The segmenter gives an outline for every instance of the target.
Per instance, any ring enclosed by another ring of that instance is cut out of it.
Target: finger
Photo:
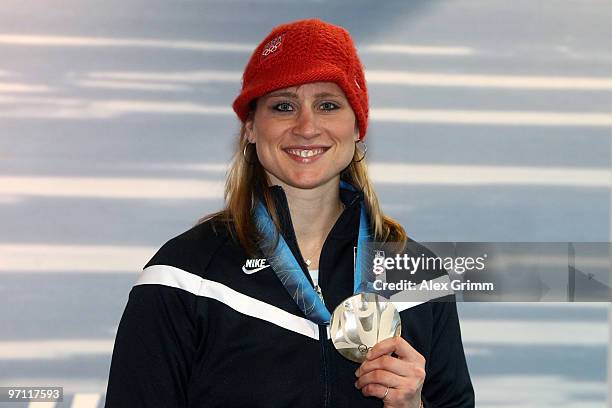
[[[415,364],[386,354],[372,360],[366,360],[358,367],[355,373],[357,377],[374,370],[381,369],[386,370],[401,376],[408,376],[412,371],[410,366]]]
[[[362,388],[361,391],[364,396],[373,396],[381,399],[387,403],[397,399],[396,396],[397,392],[394,388],[390,387],[387,393],[387,386],[379,384],[373,383]]]
[[[356,388],[360,389],[369,384],[380,384],[385,386],[396,387],[400,387],[403,383],[407,381],[406,377],[403,377],[386,370],[374,370],[360,376],[355,383]]]
[[[382,355],[389,354],[395,352],[398,356],[401,359],[425,365],[425,358],[417,351],[404,339],[400,336],[395,336],[390,338],[389,338],[382,341],[373,346],[368,352],[366,356],[367,360],[372,360]]]

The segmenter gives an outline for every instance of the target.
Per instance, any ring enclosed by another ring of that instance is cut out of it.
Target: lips
[[[291,154],[305,158],[310,157],[321,154],[327,150],[323,148],[316,148],[314,149],[286,149],[284,150],[290,154]]]
[[[329,148],[325,146],[291,146],[283,149],[290,157],[297,161],[305,163],[309,163],[315,160],[325,153]]]

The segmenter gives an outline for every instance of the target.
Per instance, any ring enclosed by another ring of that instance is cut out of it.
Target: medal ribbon
[[[306,277],[299,263],[291,251],[282,234],[278,233],[278,245],[274,247],[274,243],[277,231],[273,221],[264,204],[260,200],[256,204],[254,214],[256,226],[261,238],[259,246],[281,282],[294,301],[308,319],[315,323],[329,325],[331,314]],[[373,291],[373,283],[368,280],[367,274],[362,272],[367,269],[366,245],[370,237],[369,232],[369,224],[364,202],[360,201],[360,218],[357,251],[355,258],[354,283],[354,293]],[[355,187],[341,179],[340,188],[356,191]]]

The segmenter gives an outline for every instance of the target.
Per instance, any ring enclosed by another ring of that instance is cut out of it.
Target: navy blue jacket
[[[118,328],[112,358],[105,407],[116,408],[293,407],[383,407],[380,398],[366,397],[354,387],[356,364],[340,355],[329,340],[327,326],[314,324],[305,318],[270,266],[253,273],[244,273],[243,267],[249,264],[245,252],[230,236],[224,224],[208,220],[168,240],[146,264],[131,292]],[[426,360],[426,377],[422,392],[425,407],[474,407],[474,393],[464,354],[456,306],[453,295],[409,307],[399,307],[402,324],[402,335]],[[331,311],[353,292],[353,249],[357,241],[361,193],[341,189],[341,197],[346,207],[324,242],[319,262],[319,280],[326,306]],[[270,187],[283,227],[283,235],[297,259],[302,260],[292,226],[285,194],[280,186]],[[447,273],[441,271],[431,279]]]

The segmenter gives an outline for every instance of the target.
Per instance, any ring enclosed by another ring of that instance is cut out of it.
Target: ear
[[[254,116],[251,112],[245,121],[245,136],[250,143],[256,143],[256,136],[254,130],[253,132]]]
[[[358,122],[356,119],[355,121],[354,136],[354,140],[355,142],[359,141],[360,136],[359,125],[358,127]]]

